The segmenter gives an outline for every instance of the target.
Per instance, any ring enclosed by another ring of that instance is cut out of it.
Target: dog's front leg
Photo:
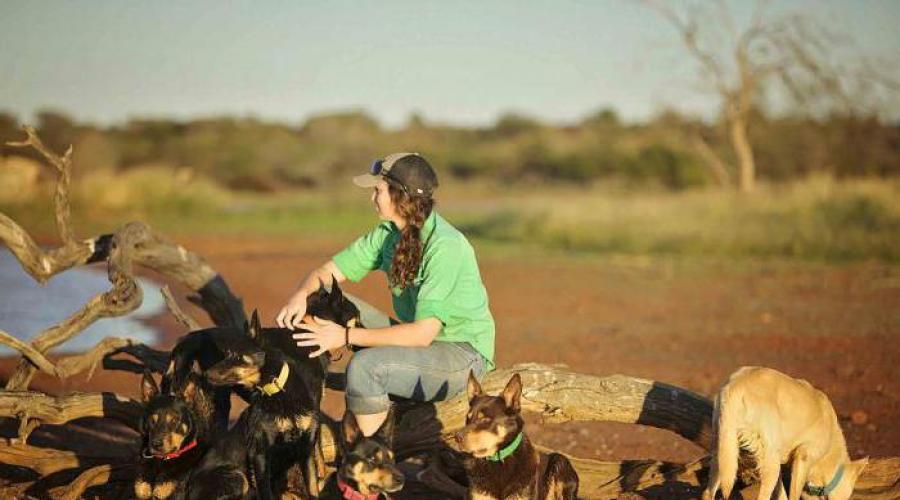
[[[216,387],[214,390],[214,422],[216,435],[220,436],[227,432],[230,414],[231,404],[231,388],[227,387]]]
[[[771,500],[774,493],[777,487],[779,493],[776,498],[786,500],[783,487],[781,484],[780,471],[780,459],[778,455],[769,452],[758,456],[760,477],[760,488],[758,494],[757,500]]]
[[[720,483],[718,461],[714,451],[710,461],[708,482],[705,490],[702,496],[702,500],[715,500],[715,497],[720,487]]]
[[[789,500],[799,500],[808,476],[809,466],[809,455],[805,445],[801,445],[794,450],[791,471],[791,482],[789,496]]]
[[[252,450],[252,465],[257,491],[257,495],[260,500],[273,500],[271,480],[271,470],[269,466],[267,454],[264,446],[254,446],[255,450]]]

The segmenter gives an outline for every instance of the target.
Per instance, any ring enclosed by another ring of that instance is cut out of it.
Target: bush
[[[631,167],[626,173],[632,182],[639,184],[645,184],[657,181],[669,189],[678,190],[704,185],[707,180],[706,173],[698,161],[692,156],[658,144],[654,144],[641,149],[636,159],[634,159]]]

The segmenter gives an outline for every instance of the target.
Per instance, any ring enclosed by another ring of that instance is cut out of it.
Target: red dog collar
[[[342,493],[345,500],[378,500],[379,496],[378,493],[366,495],[354,489],[348,484],[339,478],[338,477],[337,482],[338,487]]]
[[[197,446],[198,443],[196,439],[191,442],[185,446],[178,450],[174,452],[162,455],[155,455],[155,457],[160,459],[167,460],[178,458],[180,456],[184,453]]]

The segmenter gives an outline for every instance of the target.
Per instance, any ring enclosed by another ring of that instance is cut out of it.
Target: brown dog
[[[469,478],[469,498],[476,499],[577,499],[578,476],[568,459],[559,453],[545,454],[539,453],[532,445],[523,431],[524,423],[520,414],[521,378],[517,373],[511,378],[500,396],[486,396],[477,380],[471,372],[468,383],[469,411],[466,418],[466,425],[455,436],[461,450],[473,457],[464,464]]]
[[[791,476],[790,499],[826,497],[830,500],[846,500],[852,495],[854,484],[867,463],[867,458],[851,462],[837,417],[826,395],[803,380],[795,379],[773,369],[758,367],[743,367],[731,375],[716,397],[713,424],[716,447],[710,466],[710,480],[703,499],[713,499],[720,487],[726,499],[731,494],[737,472],[739,447],[748,451],[755,457],[760,473],[759,500],[768,500],[777,487],[780,500],[786,498],[779,476],[781,464],[791,462]]]

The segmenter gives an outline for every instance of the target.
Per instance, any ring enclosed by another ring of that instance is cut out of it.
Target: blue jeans
[[[466,390],[469,371],[473,371],[478,379],[484,374],[486,366],[485,358],[467,343],[434,341],[428,347],[409,347],[391,346],[366,348],[354,353],[347,368],[346,404],[348,408],[356,414],[366,415],[386,412],[390,406],[389,394],[419,401],[438,401],[448,399]]]

